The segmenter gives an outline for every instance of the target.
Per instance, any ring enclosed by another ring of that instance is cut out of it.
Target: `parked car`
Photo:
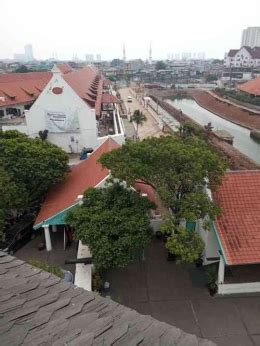
[[[0,245],[2,249],[2,251],[6,252],[12,255],[19,249],[28,242],[30,241],[33,234],[33,227],[35,216],[31,214],[30,215],[26,215],[26,217],[12,226],[11,226],[7,229],[5,242]]]

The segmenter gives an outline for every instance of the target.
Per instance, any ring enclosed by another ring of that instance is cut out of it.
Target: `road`
[[[132,115],[134,111],[138,109],[144,113],[146,115],[147,119],[142,126],[139,127],[139,135],[140,139],[146,138],[149,137],[158,137],[162,135],[163,135],[163,133],[160,129],[159,127],[156,113],[151,110],[148,111],[131,93],[129,88],[123,88],[118,90],[125,104],[127,111],[131,110],[130,111]],[[130,94],[133,97],[132,102],[127,102],[127,98]],[[130,113],[128,116],[130,120]]]

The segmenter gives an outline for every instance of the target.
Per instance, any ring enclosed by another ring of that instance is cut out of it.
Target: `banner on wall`
[[[80,132],[79,120],[78,116],[78,112],[77,110],[73,112],[69,111],[64,112],[62,111],[54,111],[46,110],[45,114],[46,122],[46,129],[51,133],[65,133],[76,132]]]

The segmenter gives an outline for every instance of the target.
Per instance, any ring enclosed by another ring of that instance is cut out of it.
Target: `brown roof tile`
[[[221,214],[216,223],[217,229],[225,254],[227,261],[229,265],[260,263],[260,170],[258,171],[236,171],[227,173],[221,186],[213,195],[215,200],[221,208]]]
[[[109,170],[103,167],[97,162],[102,154],[118,148],[120,145],[110,138],[98,147],[92,155],[86,160],[73,167],[71,171],[65,179],[65,180],[60,183],[50,190],[35,221],[35,225],[39,225],[46,220],[67,208],[76,204],[78,195],[82,195],[89,187],[94,187],[109,175]]]

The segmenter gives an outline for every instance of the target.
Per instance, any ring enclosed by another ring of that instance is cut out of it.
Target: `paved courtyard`
[[[77,256],[77,249],[75,241],[68,247],[64,250],[63,232],[59,232],[59,231],[55,233],[51,232],[52,245],[53,247],[52,251],[46,251],[45,249],[40,251],[38,249],[38,244],[44,241],[44,237],[39,229],[39,235],[33,239],[20,249],[14,254],[18,258],[27,262],[31,259],[37,259],[46,263],[54,265],[59,266],[63,269],[72,272],[73,276],[75,273],[75,264],[65,264],[65,259],[75,259]]]
[[[162,242],[155,240],[145,254],[146,261],[139,260],[127,268],[111,270],[105,274],[105,279],[110,282],[111,288],[109,294],[111,298],[144,314],[148,314],[159,320],[167,322],[180,328],[187,332],[210,339],[218,345],[233,346],[245,346],[260,345],[260,296],[226,297],[211,297],[205,287],[206,281],[204,269],[190,265],[182,266],[166,260],[166,251]]]

